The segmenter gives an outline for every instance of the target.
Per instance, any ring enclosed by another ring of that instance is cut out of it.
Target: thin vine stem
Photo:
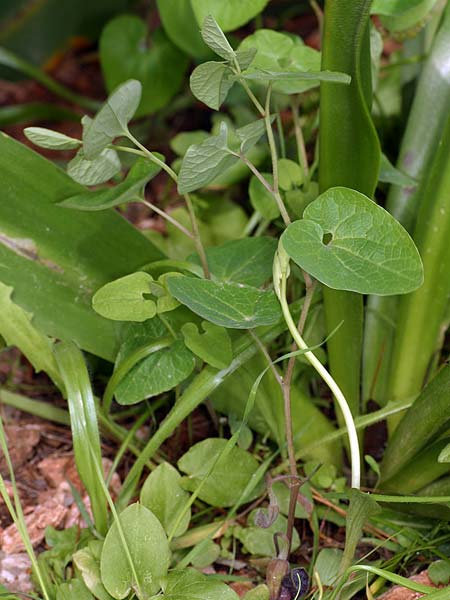
[[[299,100],[298,96],[294,96],[291,102],[291,108],[294,126],[294,132],[296,140],[299,164],[301,165],[305,179],[308,179],[309,171],[308,162],[305,144],[302,127],[300,122],[299,109]]]
[[[351,486],[359,490],[361,475],[360,452],[357,433],[353,417],[345,397],[338,385],[331,375],[327,370],[310,350],[299,332],[290,312],[286,294],[287,280],[289,265],[289,258],[286,256],[280,256],[280,250],[275,260],[274,277],[275,289],[279,299],[285,321],[294,340],[299,348],[305,350],[305,356],[310,363],[327,385],[333,394],[343,414],[349,439],[351,466]]]
[[[139,199],[140,202],[145,205],[157,214],[161,216],[162,218],[166,220],[178,229],[185,235],[194,241],[195,235],[185,227],[178,221],[172,217],[167,213],[150,202],[145,199]]]

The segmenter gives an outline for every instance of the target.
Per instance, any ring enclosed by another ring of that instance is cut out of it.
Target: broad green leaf
[[[280,315],[280,309],[275,294],[271,291],[265,291],[239,283],[229,282],[220,282],[184,276],[173,276],[168,279],[168,287],[171,294],[181,303],[187,306],[195,313],[207,320],[224,327],[240,329],[249,329],[263,325],[269,325],[278,322]]]
[[[260,13],[264,9],[269,0],[247,0],[243,3],[242,0],[228,0],[224,3],[223,0],[191,0],[192,5],[198,24],[201,26],[207,16],[212,15],[215,19],[223,31],[230,31],[238,28]]]
[[[423,23],[423,22],[438,3],[438,0],[375,0],[371,8],[371,13],[380,15],[382,24],[391,31],[396,32],[411,29]]]
[[[218,279],[223,281],[239,283],[255,287],[260,287],[270,279],[272,274],[272,264],[278,241],[272,238],[262,236],[258,237],[232,240],[220,246],[208,249],[206,253],[209,267],[212,274]],[[195,255],[188,260],[193,260],[200,265],[199,257]]]
[[[193,72],[190,78],[190,87],[193,94],[196,98],[214,110],[218,110],[226,98],[235,81],[232,71],[228,65],[218,62],[209,61],[198,66]]]
[[[266,29],[260,29],[253,34],[245,38],[239,47],[239,52],[256,50],[256,55],[244,74],[244,78],[255,79],[262,81],[273,81],[273,91],[288,94],[302,92],[317,86],[319,82],[318,78],[314,79],[308,72],[312,71],[316,73],[320,71],[320,53],[312,48],[305,46],[300,38],[294,38],[290,35]]]
[[[226,368],[231,362],[233,358],[231,340],[225,329],[207,321],[203,321],[202,326],[204,333],[199,333],[197,326],[193,323],[186,323],[181,329],[186,346],[197,356],[207,363],[214,367],[219,369]]]
[[[334,586],[339,575],[339,568],[342,561],[343,554],[342,550],[335,548],[324,548],[319,553],[315,567],[323,585],[330,586]]]
[[[286,482],[280,481],[276,481],[272,486],[273,493],[275,494],[280,513],[287,517],[289,512],[290,496],[291,491]],[[305,497],[305,501],[310,505],[311,509],[310,513],[312,512],[313,506],[313,502],[311,486],[307,483],[302,485],[298,493]],[[303,505],[297,500],[296,504],[295,513],[296,518],[308,519],[310,515]]]
[[[133,15],[122,15],[109,22],[105,27],[100,38],[100,60],[107,89],[111,92],[118,85],[129,79],[134,79],[140,81],[142,85],[142,96],[138,101],[133,112],[138,116],[150,114],[167,105],[180,88],[184,79],[184,74],[188,64],[188,59],[165,35],[161,30],[152,33],[150,43],[148,25],[141,19]]]
[[[222,122],[220,127],[220,131],[218,135],[210,137],[200,144],[191,146],[188,150],[183,160],[178,179],[178,190],[180,194],[191,192],[208,184],[239,160],[239,157],[232,155],[228,147],[228,129],[226,123]]]
[[[234,446],[231,450],[224,453],[220,458],[200,490],[199,498],[212,506],[221,507],[233,506],[244,492],[249,481],[258,468],[258,463],[252,455],[238,447]],[[182,480],[182,486],[191,491],[195,491],[197,487],[202,481],[217,458],[224,450],[228,440],[220,438],[209,438],[192,446],[189,451],[182,456],[178,462],[178,468],[189,476]],[[243,502],[248,502],[257,497],[260,491],[259,487]]]
[[[147,478],[141,490],[140,497],[141,504],[153,512],[153,513],[159,520],[167,534],[169,535],[189,497],[189,493],[180,486],[181,476],[175,468],[168,463],[164,462],[151,472]],[[175,537],[182,535],[188,528],[191,516],[191,509],[189,508],[185,513],[177,528],[174,532]]]
[[[408,293],[420,286],[423,280],[423,267],[417,248],[407,232],[389,213],[362,194],[348,188],[337,187],[329,189],[315,200],[306,208],[303,219],[295,222],[286,229],[281,238],[284,249],[296,263],[320,281],[331,288],[358,292],[364,294],[388,295]]]
[[[204,569],[209,566],[213,564],[219,557],[221,553],[221,547],[211,539],[206,539],[201,542],[201,550],[199,550],[197,546],[195,555],[192,560],[192,566],[198,569]]]
[[[278,206],[273,195],[260,181],[257,177],[253,175],[250,180],[249,187],[249,193],[250,201],[254,209],[260,213],[264,219],[271,220],[277,218],[280,214]],[[270,173],[261,173],[271,186],[273,184],[273,175]]]
[[[100,184],[110,180],[114,176],[121,171],[121,164],[116,151],[112,149],[105,148],[96,156],[88,160],[84,150],[80,149],[76,155],[69,163],[67,167],[67,173],[76,182],[87,186]]]
[[[14,289],[0,282],[0,334],[7,344],[17,346],[20,350],[27,358],[37,372],[44,371],[49,375],[59,388],[64,389],[59,371],[53,352],[53,341],[48,337],[35,328],[32,322],[32,315],[16,304],[12,301],[11,296]]]
[[[238,50],[235,54],[240,68],[243,72],[250,66],[254,59],[257,53],[256,48],[252,48],[248,50]]]
[[[161,169],[156,165],[143,158],[137,161],[130,170],[126,178],[118,185],[99,190],[83,192],[67,198],[58,204],[67,208],[89,211],[95,211],[104,210],[122,204],[138,200],[147,182],[158,174]],[[163,159],[162,155],[158,155],[158,158]]]
[[[57,587],[56,600],[72,600],[75,598],[78,600],[95,600],[88,589],[82,581],[77,579],[74,579],[66,583],[59,584]]]
[[[183,51],[190,56],[201,59],[209,58],[210,51],[205,45],[202,39],[199,29],[196,25],[195,18],[190,1],[184,0],[157,0],[157,5],[160,17],[165,31],[170,40]]]
[[[437,560],[430,564],[428,568],[428,575],[432,582],[436,585],[448,585],[450,580],[450,562],[447,560]]]
[[[389,183],[395,185],[405,187],[416,187],[419,183],[411,177],[405,173],[394,167],[387,157],[382,153],[380,162],[379,181],[382,182]]]
[[[299,164],[289,159],[282,158],[278,160],[279,183],[281,189],[286,192],[302,185],[304,179],[302,170]]]
[[[87,546],[73,554],[73,560],[77,568],[80,572],[86,586],[98,600],[111,600],[112,596],[107,592],[101,580],[100,563],[101,554],[103,546],[103,542],[99,540],[94,540],[89,542]]]
[[[70,137],[62,133],[48,129],[37,127],[28,127],[24,129],[24,133],[29,140],[36,145],[43,148],[57,150],[66,150],[78,148],[82,141]]]
[[[205,140],[209,138],[209,134],[205,131],[201,130],[182,132],[178,134],[170,140],[170,146],[173,151],[179,156],[184,156],[187,151],[191,145],[198,145],[205,141]]]
[[[255,518],[259,510],[266,514],[268,513],[266,508],[254,510],[249,514],[247,526],[236,528],[234,534],[242,543],[244,552],[254,555],[271,557],[276,556],[276,550],[274,542],[274,533],[285,533],[287,526],[287,519],[281,514],[277,517],[275,521],[270,527],[266,528],[259,527],[255,522]],[[300,545],[300,541],[298,533],[294,527],[292,542],[292,550],[295,551]]]
[[[235,59],[235,53],[223,32],[214,18],[210,13],[204,19],[201,31],[202,37],[207,46],[213,50],[220,57],[228,61]]]
[[[176,340],[169,346],[155,352],[146,358],[137,363],[122,380],[116,388],[115,396],[118,403],[124,405],[130,405],[172,389],[191,375],[195,365],[195,359],[182,340]]]
[[[92,296],[95,290],[110,281],[139,269],[141,265],[162,258],[161,252],[148,240],[113,210],[89,214],[81,212],[70,213],[56,204],[68,196],[83,193],[85,189],[54,164],[6,135],[0,135],[0,174],[3,201],[0,205],[0,281],[14,289],[13,300],[27,312],[33,314],[33,325],[44,334],[63,340],[74,340],[83,349],[113,362],[118,346],[116,324],[99,316],[92,308]]]
[[[238,600],[237,594],[228,586],[219,580],[211,578],[193,569],[171,571],[167,577],[162,581],[163,594],[149,600],[156,600],[160,598],[163,600]]]
[[[240,151],[245,154],[255,146],[260,139],[266,132],[266,125],[264,119],[260,119],[240,128],[236,129],[235,133],[241,143],[240,147]],[[274,115],[271,119],[271,123],[275,118]]]
[[[167,575],[170,559],[170,553],[167,538],[163,528],[159,521],[153,513],[142,505],[136,503],[129,506],[118,516],[134,569],[132,569],[123,545],[117,522],[113,523],[106,536],[103,547],[101,558],[101,570],[102,582],[109,593],[117,600],[121,600],[127,597],[131,591],[135,592],[139,598],[145,598],[157,593],[160,589],[162,578]]]
[[[118,321],[134,321],[141,322],[153,318],[156,314],[156,303],[151,299],[145,297],[151,294],[151,290],[150,283],[154,280],[149,274],[142,272],[137,272],[118,279],[105,285],[96,292],[92,301],[92,306],[97,313],[106,318]]]
[[[88,121],[83,131],[83,145],[84,155],[86,159],[91,160],[97,156],[117,137],[125,135],[128,130],[128,123],[135,114],[141,99],[142,89],[142,85],[138,80],[130,79],[122,84],[114,90],[108,98],[106,102],[92,120]]]

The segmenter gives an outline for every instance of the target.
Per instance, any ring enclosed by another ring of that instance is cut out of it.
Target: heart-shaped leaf
[[[162,600],[238,600],[237,594],[228,586],[219,580],[211,578],[193,569],[187,569],[183,570],[173,570],[163,581],[163,595],[158,597]]]
[[[349,188],[338,187],[329,189],[310,204],[304,212],[304,218],[291,224],[283,234],[281,240],[284,248],[289,255],[300,267],[331,288],[358,292],[364,294],[389,295],[408,293],[420,286],[423,280],[423,268],[420,256],[414,242],[404,228],[389,213],[362,194]]]
[[[132,321],[141,322],[153,318],[156,314],[156,305],[154,301],[145,297],[145,294],[151,294],[151,289],[150,285],[153,279],[149,274],[142,272],[137,272],[118,279],[105,285],[96,292],[92,302],[94,310],[102,316],[109,319],[120,321]]]
[[[178,179],[178,190],[180,194],[184,194],[200,188],[211,182],[239,160],[238,156],[233,155],[228,147],[228,128],[225,122],[221,122],[219,135],[209,137],[203,142],[197,145],[191,146],[185,154],[181,167]]]
[[[128,130],[128,124],[136,112],[140,102],[142,90],[142,86],[140,82],[134,79],[130,79],[115,89],[108,98],[106,102],[93,119],[85,119],[83,123],[83,147],[85,158],[91,160],[99,154],[117,137],[125,135]]]
[[[258,467],[258,463],[253,455],[235,446],[228,452],[224,452],[228,439],[209,438],[192,446],[188,452],[182,456],[178,462],[179,469],[189,475],[183,481],[183,487],[193,492],[206,475],[218,456],[224,453],[218,460],[211,473],[207,478],[200,491],[199,498],[213,506],[221,507],[232,506],[238,501]],[[260,491],[259,485],[244,502],[248,502],[257,497]]]
[[[228,65],[220,62],[209,61],[198,66],[193,72],[190,78],[190,87],[193,94],[196,98],[214,110],[218,110],[226,98],[235,81],[232,71]]]
[[[203,39],[207,46],[213,50],[217,55],[228,61],[233,60],[236,56],[234,51],[223,32],[214,18],[211,14],[206,16],[203,22],[201,33]]]
[[[129,553],[125,551],[117,522],[113,523],[105,539],[101,557],[101,574],[103,584],[108,592],[117,600],[121,600],[127,597],[133,590],[139,598],[148,598],[160,590],[162,578],[167,575],[170,559],[170,553],[167,538],[163,528],[156,516],[148,509],[140,504],[135,503],[127,507],[119,516],[120,523]],[[134,567],[130,566],[130,558]]]
[[[166,105],[181,86],[183,81],[188,62],[186,55],[173,45],[161,30],[152,33],[151,46],[148,46],[149,31],[146,23],[141,19],[132,15],[122,15],[109,22],[103,30],[100,40],[100,59],[103,73],[108,91],[112,90],[122,82],[130,78],[139,80],[142,85],[142,97],[136,108],[136,115],[140,116],[152,113]]]
[[[169,535],[178,518],[180,512],[184,507],[190,495],[180,486],[181,476],[173,466],[166,462],[164,462],[151,472],[147,478],[141,490],[140,499],[141,503],[155,514],[163,526],[167,534]],[[175,536],[181,536],[188,528],[191,516],[191,511],[189,507],[174,533]]]
[[[206,253],[209,267],[212,274],[218,279],[247,285],[255,287],[260,287],[269,280],[272,274],[272,264],[277,245],[277,241],[273,238],[261,236],[257,237],[232,240],[219,246],[208,249]],[[198,255],[194,255],[188,259],[201,265]]]
[[[231,362],[233,357],[231,340],[225,328],[213,324],[207,321],[203,321],[202,326],[205,333],[199,333],[197,326],[193,323],[186,323],[181,330],[187,347],[196,355],[215,368],[220,369],[227,367]]]
[[[270,325],[278,322],[280,315],[279,304],[273,292],[260,290],[254,287],[232,282],[219,282],[179,275],[168,278],[168,288],[171,294],[195,313],[217,325],[230,328],[243,329],[249,329],[264,325]]]
[[[59,203],[63,207],[87,211],[96,211],[108,209],[118,205],[133,201],[137,201],[139,196],[142,192],[146,183],[160,172],[160,167],[143,158],[136,161],[124,181],[113,187],[109,187],[105,189],[92,191],[87,191],[68,198]],[[164,160],[163,156],[156,153],[159,159]]]
[[[262,11],[267,4],[269,0],[245,0],[245,3],[241,0],[191,0],[192,5],[198,24],[201,26],[208,15],[212,15],[215,19],[223,31],[231,31],[243,25]]]
[[[112,149],[105,148],[97,155],[91,159],[87,159],[83,148],[78,151],[74,158],[70,161],[67,167],[67,173],[73,180],[87,186],[100,184],[110,180],[114,176],[121,171],[121,163],[116,151]]]

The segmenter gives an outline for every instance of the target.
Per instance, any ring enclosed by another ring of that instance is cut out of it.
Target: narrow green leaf
[[[224,3],[223,0],[191,0],[192,6],[198,23],[200,26],[208,15],[213,15],[220,27],[225,31],[233,30],[243,25],[262,11],[269,0],[246,0],[245,3],[240,0],[228,0]]]
[[[223,63],[210,61],[202,64],[195,68],[190,78],[190,87],[193,94],[196,98],[214,110],[218,110],[226,98],[235,81],[232,71],[229,66]]]
[[[239,157],[231,154],[228,145],[228,129],[226,123],[222,122],[220,126],[220,130],[218,135],[210,137],[200,144],[191,146],[188,150],[183,160],[178,179],[178,190],[180,194],[184,194],[200,188],[208,184],[239,160]]]
[[[297,80],[301,82],[306,81],[315,81],[310,87],[315,87],[321,82],[325,82],[347,84],[351,83],[351,77],[344,73],[328,71],[294,72],[280,72],[262,70],[251,73],[247,72],[238,77],[248,80],[274,82],[288,82]],[[290,94],[295,94],[299,93],[297,85],[289,85],[289,91],[287,86],[283,86],[283,93]]]
[[[251,454],[235,446],[228,451],[223,451],[229,440],[219,438],[209,438],[192,446],[189,451],[182,456],[178,462],[179,469],[189,475],[183,481],[183,486],[190,491],[195,491],[198,485],[202,482],[218,455],[221,455],[218,461],[205,481],[199,493],[199,498],[210,505],[220,507],[233,506],[245,489],[249,481],[258,468],[258,462]],[[250,497],[241,500],[247,503],[258,496],[261,489],[257,488]]]
[[[109,283],[98,290],[95,294],[92,301],[93,308],[97,313],[106,318],[119,321],[134,321],[141,322],[153,318],[156,314],[156,303],[151,299],[144,297],[151,294],[151,290],[150,283],[154,280],[149,274],[142,272],[138,272],[126,276]]]
[[[53,352],[53,341],[33,326],[32,321],[32,316],[19,306],[12,301],[11,296],[14,289],[0,282],[0,334],[8,345],[13,345],[18,347],[31,363],[36,371],[45,371],[52,379],[61,390],[63,385],[60,373]]]
[[[141,504],[153,512],[153,513],[159,520],[167,534],[171,531],[177,520],[180,512],[184,507],[186,502],[189,498],[189,494],[180,486],[181,476],[175,468],[165,461],[157,467],[147,478],[141,490],[140,497]],[[185,513],[182,519],[174,533],[174,537],[178,537],[187,531],[191,516],[190,507]]]
[[[130,79],[115,89],[108,98],[106,102],[94,118],[85,129],[83,133],[83,145],[84,155],[86,159],[91,160],[97,156],[117,137],[125,135],[128,129],[128,124],[136,112],[141,99],[142,90],[142,86],[140,82],[134,79]]]
[[[406,230],[386,211],[374,203],[362,194],[348,188],[331,188],[320,196],[307,207],[304,213],[304,219],[295,222],[287,228],[281,239],[286,251],[296,263],[323,283],[335,289],[382,295],[405,294],[419,287],[423,280],[423,269],[418,251]]]
[[[275,324],[280,318],[280,309],[275,294],[271,291],[265,291],[239,283],[229,282],[218,282],[184,276],[173,276],[168,279],[168,287],[171,294],[198,315],[207,320],[224,327],[240,329],[249,329],[263,325]]]
[[[78,148],[81,144],[81,141],[70,137],[59,132],[39,127],[28,127],[24,129],[24,133],[27,138],[36,145],[46,149],[61,150],[66,150]]]
[[[162,578],[167,574],[170,558],[170,553],[167,538],[163,528],[156,516],[147,508],[137,503],[129,506],[119,516],[120,523],[128,550],[128,554],[124,549],[117,523],[113,523],[106,536],[101,557],[101,574],[103,584],[111,596],[117,600],[125,599],[133,590],[139,598],[147,598],[155,594],[160,590]]]
[[[186,323],[181,329],[186,346],[195,354],[208,364],[219,369],[227,367],[231,362],[233,357],[231,341],[226,329],[213,324],[207,321],[202,321],[202,327],[205,333],[199,333],[197,326],[193,323]]]
[[[201,31],[202,37],[207,46],[213,50],[216,54],[226,60],[233,60],[235,57],[235,53],[223,32],[214,18],[210,13],[204,19]]]
[[[120,172],[121,164],[116,151],[112,149],[105,148],[96,156],[88,160],[84,150],[80,149],[76,155],[69,163],[67,169],[68,175],[75,181],[81,184],[90,186],[100,184],[110,180],[114,176]]]
[[[130,79],[137,80],[142,84],[142,91],[134,106],[133,114],[137,117],[150,114],[162,108],[167,105],[183,84],[185,71],[188,65],[188,57],[168,39],[161,29],[149,32],[148,24],[142,19],[134,15],[128,14],[116,17],[107,23],[102,32],[99,43],[100,49],[100,61],[107,89],[110,93],[119,85]],[[190,29],[188,21],[185,29]]]
[[[389,183],[398,186],[413,188],[419,185],[417,181],[407,174],[394,167],[387,157],[382,153],[380,163],[379,180],[380,182]]]
[[[89,211],[96,211],[103,210],[129,202],[137,201],[147,183],[161,171],[160,167],[143,158],[137,161],[130,170],[124,181],[113,187],[109,187],[105,189],[83,192],[67,198],[58,204],[61,206],[73,209]],[[163,156],[156,153],[159,159],[164,160]]]
[[[211,578],[193,569],[186,569],[184,570],[174,570],[162,581],[163,594],[149,600],[157,600],[158,597],[162,600],[238,600],[237,594],[228,586],[219,580]]]

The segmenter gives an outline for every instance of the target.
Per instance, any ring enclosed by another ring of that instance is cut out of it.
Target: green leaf
[[[278,241],[272,238],[262,236],[258,237],[231,240],[221,245],[207,250],[206,254],[210,271],[216,278],[226,282],[234,282],[256,287],[260,287],[270,279],[272,274],[272,264]],[[199,256],[195,255],[189,259],[200,265]]]
[[[216,368],[221,369],[227,367],[231,362],[233,358],[231,340],[226,330],[207,321],[203,321],[202,326],[204,333],[199,333],[197,326],[193,323],[186,323],[181,329],[186,346],[197,356],[207,363]]]
[[[13,300],[27,312],[33,314],[33,325],[44,334],[60,339],[73,340],[84,349],[107,360],[114,361],[118,346],[115,323],[99,316],[92,308],[92,293],[106,283],[138,269],[142,265],[163,257],[154,245],[113,210],[89,214],[81,212],[70,213],[56,204],[68,196],[83,193],[85,189],[54,164],[6,135],[0,135],[0,177],[4,202],[0,203],[0,281],[14,289]]]
[[[266,125],[264,119],[260,119],[240,128],[236,129],[235,133],[241,142],[240,151],[245,154],[255,146],[260,139],[266,132]],[[271,123],[275,117],[271,117]]]
[[[422,23],[435,6],[438,0],[375,0],[371,9],[371,13],[381,15],[381,21],[384,26],[391,31],[395,32],[408,30]]]
[[[278,160],[279,182],[280,188],[286,192],[302,185],[304,179],[302,170],[299,164],[289,159],[282,158]]]
[[[243,72],[250,66],[254,59],[257,53],[256,48],[252,48],[248,50],[238,50],[235,54],[240,68]]]
[[[142,272],[137,272],[118,279],[105,285],[96,292],[93,298],[92,303],[94,309],[97,313],[106,318],[119,321],[134,321],[141,322],[153,318],[156,314],[156,303],[152,300],[144,296],[151,293],[150,283],[154,280],[149,274]]]
[[[138,116],[146,115],[154,112],[167,105],[180,88],[184,79],[184,74],[188,64],[188,59],[165,35],[161,30],[151,33],[151,45],[149,45],[149,30],[147,24],[141,19],[133,15],[122,15],[109,22],[105,27],[100,38],[100,61],[107,88],[110,92],[123,82],[129,79],[134,79],[140,81],[142,85],[142,97],[138,99],[134,112]]]
[[[263,514],[267,515],[267,509],[254,510],[249,514],[247,526],[235,530],[235,535],[243,545],[244,552],[254,555],[271,557],[276,556],[276,550],[274,542],[274,533],[285,533],[287,526],[287,520],[283,515],[279,514],[273,523],[267,528],[258,527],[256,520],[257,514],[261,510]],[[292,542],[292,550],[294,551],[299,547],[300,541],[298,533],[294,527]]]
[[[67,174],[75,181],[84,185],[95,185],[103,183],[110,180],[114,176],[121,171],[121,163],[116,151],[112,149],[105,148],[98,155],[93,158],[88,160],[84,150],[80,149],[76,155],[69,163],[67,167]]]
[[[83,192],[67,198],[58,204],[67,208],[88,211],[98,211],[110,208],[129,202],[137,201],[147,183],[161,171],[160,167],[143,158],[137,160],[129,172],[124,181],[113,187],[109,187],[105,189]],[[163,160],[163,156],[156,153],[157,157]]]
[[[235,446],[230,450],[221,455],[200,491],[199,498],[212,506],[221,507],[233,506],[244,492],[249,481],[258,468],[258,463],[253,455]],[[209,438],[192,446],[189,451],[182,456],[178,462],[178,468],[189,475],[183,479],[183,486],[190,491],[195,491],[197,487],[202,481],[216,459],[224,450],[228,440],[216,438]],[[260,491],[259,486],[250,497],[244,498],[246,503],[257,497]]]
[[[195,17],[193,11],[190,1],[182,0],[157,0],[157,5],[160,17],[166,33],[170,40],[184,52],[189,55],[199,59],[203,59],[208,58],[210,53],[203,41],[195,21]]]
[[[85,158],[91,160],[97,156],[117,137],[125,135],[128,130],[128,123],[135,114],[141,100],[142,86],[140,82],[134,79],[130,79],[115,89],[108,98],[106,102],[92,120],[88,121],[83,132],[83,147]]]
[[[253,175],[250,180],[249,187],[249,193],[250,201],[254,209],[258,211],[264,219],[271,220],[277,218],[280,214],[278,206],[273,195],[260,181],[257,177]],[[273,184],[273,175],[270,173],[261,173],[271,186]]]
[[[37,330],[32,323],[32,316],[22,308],[13,302],[11,298],[13,288],[5,285],[0,281],[0,334],[4,339],[7,345],[13,345],[18,347],[31,363],[37,372],[44,371],[49,375],[59,388],[62,389],[63,385],[57,364],[53,354],[53,341],[48,337]]]
[[[280,319],[280,309],[276,297],[272,291],[264,291],[240,283],[228,282],[219,282],[184,276],[173,276],[168,279],[168,287],[171,294],[181,303],[187,306],[195,313],[211,322],[224,327],[240,329],[249,329],[263,325],[275,324]]]
[[[379,176],[378,180],[381,182],[388,183],[398,186],[407,187],[415,187],[419,184],[417,181],[405,173],[394,167],[387,157],[383,153],[381,156]]]
[[[207,46],[213,50],[216,54],[226,60],[230,61],[235,58],[235,53],[219,25],[211,14],[209,14],[204,19],[201,31],[202,37]]]
[[[163,528],[159,521],[153,513],[142,505],[136,503],[129,506],[118,516],[128,550],[129,556],[127,556],[117,522],[114,522],[105,538],[101,558],[101,568],[102,582],[109,593],[117,600],[121,600],[127,597],[131,591],[135,591],[139,598],[145,598],[157,593],[161,586],[161,580],[167,573],[170,560],[170,553],[167,538]],[[130,564],[130,557],[134,568]]]
[[[211,578],[193,569],[187,569],[185,570],[177,570],[171,571],[167,577],[162,581],[163,592],[162,596],[157,596],[163,600],[238,600],[237,594],[228,586],[219,580]],[[155,597],[150,600],[157,600]]]
[[[140,497],[141,504],[153,512],[154,515],[158,518],[167,534],[171,533],[172,529],[178,518],[180,511],[184,508],[190,495],[180,486],[181,476],[177,470],[168,463],[164,462],[151,472],[147,478],[141,490]],[[185,533],[188,528],[191,516],[191,509],[189,508],[185,513],[177,528],[173,534],[176,537]]]
[[[172,389],[191,375],[195,365],[195,360],[193,355],[186,347],[182,340],[176,340],[169,346],[154,352],[136,364],[120,382],[115,391],[115,396],[118,403],[124,405],[130,405]]]
[[[112,596],[107,592],[101,580],[100,563],[101,553],[103,546],[103,542],[99,540],[93,540],[85,547],[73,554],[73,560],[77,568],[80,572],[86,586],[98,600],[111,600]]]
[[[196,98],[214,110],[218,110],[226,98],[235,81],[232,71],[229,66],[223,63],[210,61],[202,64],[195,68],[190,78],[190,87],[193,94]]]
[[[450,562],[446,560],[437,560],[430,564],[428,568],[428,575],[432,582],[436,585],[448,585],[450,578]]]
[[[200,144],[191,146],[186,153],[182,163],[178,179],[178,190],[180,194],[184,194],[200,188],[208,184],[239,160],[239,157],[232,155],[228,147],[228,128],[225,122],[221,122],[219,134],[215,136],[211,136]]]
[[[319,575],[322,585],[331,586],[335,585],[339,574],[339,568],[342,561],[343,551],[336,548],[324,548],[319,552],[315,568]]]
[[[261,12],[267,4],[269,0],[247,0],[243,2],[240,0],[227,0],[227,3],[222,0],[191,0],[192,5],[198,24],[201,25],[209,14],[213,16],[223,31],[228,31],[236,29],[246,23]]]
[[[269,595],[269,590],[266,584],[261,584],[250,590],[243,596],[243,600],[270,600]]]
[[[296,263],[320,281],[331,288],[378,295],[405,294],[419,287],[423,280],[423,270],[419,253],[408,233],[389,213],[362,194],[348,188],[330,188],[309,205],[304,212],[304,219],[295,222],[286,229],[281,238],[284,249]]]
[[[245,38],[239,47],[239,52],[256,50],[256,54],[247,71],[243,74],[243,78],[264,81],[274,81],[273,90],[284,94],[301,93],[318,85],[319,81],[331,77],[334,82],[337,75],[338,81],[347,81],[349,78],[339,74],[320,73],[320,53],[312,48],[305,46],[300,38],[295,38],[287,34],[265,29],[260,29],[253,34]]]
[[[170,146],[173,151],[179,156],[184,156],[187,151],[191,145],[198,145],[205,141],[205,140],[209,138],[209,134],[205,131],[201,130],[196,130],[194,131],[182,132],[178,134],[170,140]]]
[[[94,598],[89,591],[83,582],[77,579],[74,579],[66,583],[59,584],[57,587],[56,600],[72,600],[75,598],[78,600],[94,600]]]
[[[43,148],[55,150],[68,150],[77,148],[81,145],[81,141],[70,137],[59,132],[39,127],[28,127],[23,130],[25,135],[32,143]]]

